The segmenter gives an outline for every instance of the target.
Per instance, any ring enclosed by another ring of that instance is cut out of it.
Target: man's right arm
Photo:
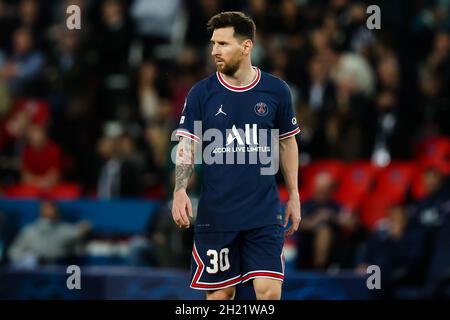
[[[175,174],[175,188],[174,193],[182,189],[186,191],[189,179],[194,169],[194,143],[192,140],[185,138],[180,138],[180,141],[177,147],[176,161]]]
[[[178,226],[184,228],[188,228],[190,225],[188,214],[191,218],[193,215],[191,202],[186,191],[189,180],[194,170],[194,143],[191,139],[181,138],[181,139],[177,147],[175,174],[175,187],[173,197],[172,213],[173,219]]]

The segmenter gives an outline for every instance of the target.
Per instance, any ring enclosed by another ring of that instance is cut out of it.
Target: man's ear
[[[247,39],[242,42],[243,50],[243,54],[246,55],[250,54],[251,50],[253,46],[253,44],[252,40],[248,39]]]

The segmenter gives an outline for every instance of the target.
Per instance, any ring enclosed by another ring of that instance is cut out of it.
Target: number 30
[[[219,265],[220,267],[220,271],[225,271],[229,269],[230,268],[229,257],[228,259],[229,250],[228,248],[225,248],[221,249],[219,254],[216,250],[211,249],[207,251],[207,256],[211,257],[210,262],[212,266],[212,267],[207,266],[206,271],[209,273],[217,273],[219,270]]]

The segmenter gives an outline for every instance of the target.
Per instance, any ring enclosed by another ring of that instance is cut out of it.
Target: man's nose
[[[213,45],[211,50],[211,54],[212,56],[216,56],[218,54],[218,50],[216,45]]]

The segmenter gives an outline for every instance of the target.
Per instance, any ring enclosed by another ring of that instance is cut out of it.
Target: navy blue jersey
[[[274,161],[269,164],[267,159],[275,154],[275,141],[293,136],[300,131],[293,110],[290,90],[285,82],[256,68],[256,78],[246,87],[238,87],[228,84],[218,72],[199,82],[191,89],[186,100],[176,135],[188,138],[202,144],[202,154],[203,176],[195,228],[196,232],[221,232],[247,230],[275,224],[282,224],[281,209],[275,177],[276,171],[271,174],[262,174],[262,169],[275,166]]]

